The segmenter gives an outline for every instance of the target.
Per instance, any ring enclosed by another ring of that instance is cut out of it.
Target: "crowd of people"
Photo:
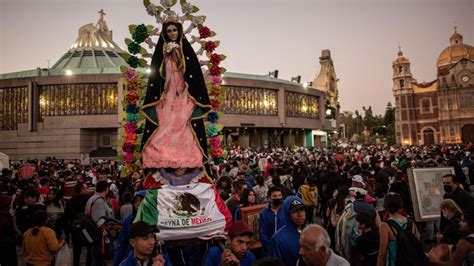
[[[14,162],[9,169],[3,169],[0,184],[0,250],[0,265],[18,265],[16,246],[22,246],[27,265],[53,265],[61,249],[72,247],[72,260],[74,265],[200,265],[426,265],[474,265],[474,220],[474,208],[471,193],[474,189],[474,146],[465,145],[401,146],[376,145],[367,146],[334,142],[328,148],[304,147],[274,148],[236,148],[227,150],[226,160],[218,165],[211,163],[208,173],[213,179],[218,193],[229,209],[233,221],[227,231],[228,240],[183,244],[178,248],[156,241],[155,236],[159,231],[143,221],[134,222],[138,209],[147,192],[144,188],[145,173],[138,167],[127,177],[121,176],[122,166],[116,161],[97,160],[83,166],[79,160],[68,161],[51,158]],[[442,179],[444,199],[439,206],[440,218],[422,222],[416,221],[408,179],[409,168],[442,167],[452,167],[455,174],[447,174]],[[258,209],[258,226],[245,223],[244,215],[250,209]],[[80,259],[86,248],[85,262]]]

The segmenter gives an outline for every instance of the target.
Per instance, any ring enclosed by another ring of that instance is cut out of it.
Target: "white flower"
[[[194,16],[192,20],[192,23],[196,25],[200,25],[201,24],[205,21],[205,17],[203,16]]]
[[[167,8],[171,8],[175,3],[175,1],[171,0],[161,0],[161,3],[163,7]]]
[[[147,12],[149,15],[154,16],[157,14],[158,14],[158,10],[156,5],[150,3],[146,8]]]
[[[170,53],[174,48],[178,48],[180,46],[176,43],[174,42],[170,42],[167,44],[166,51],[168,53]]]
[[[186,14],[192,13],[193,9],[193,5],[190,3],[184,3],[182,6],[182,12]]]

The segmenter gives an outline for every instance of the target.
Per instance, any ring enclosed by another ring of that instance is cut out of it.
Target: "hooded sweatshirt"
[[[259,220],[259,237],[264,249],[265,255],[268,254],[270,246],[270,241],[272,237],[278,230],[284,226],[286,221],[284,211],[284,206],[281,206],[278,210],[277,214],[274,213],[271,208],[271,201],[267,208],[263,209],[260,213]]]
[[[136,197],[140,197],[144,199],[146,195],[146,190],[140,190],[142,191],[137,191],[134,195],[132,199],[132,213],[125,218],[123,223],[119,234],[118,243],[114,257],[113,262],[113,266],[118,266],[127,255],[133,250],[129,243],[128,234],[129,228],[133,222],[135,218],[137,211],[134,207],[133,203]]]
[[[286,198],[283,204],[284,213],[285,219],[286,224],[280,229],[275,233],[271,240],[269,256],[277,258],[281,260],[288,266],[295,266],[299,258],[299,252],[300,246],[299,242],[300,238],[300,233],[292,221],[290,215],[289,209],[292,201],[296,200],[304,204],[302,200],[296,196],[291,196]]]

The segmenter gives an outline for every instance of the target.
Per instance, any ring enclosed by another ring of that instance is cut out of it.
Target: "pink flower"
[[[131,80],[136,78],[138,77],[137,72],[133,69],[129,68],[125,73],[124,71],[124,76],[127,80]]]
[[[134,159],[134,154],[129,152],[127,152],[126,154],[125,152],[124,161],[125,163],[129,163],[133,161]]]
[[[133,122],[129,122],[125,124],[124,127],[126,133],[129,134],[135,133],[135,132],[137,128],[136,124]]]
[[[212,138],[211,137],[210,144],[210,145],[212,149],[216,149],[220,147],[221,143],[221,141],[219,137],[217,136]]]
[[[213,76],[211,83],[214,85],[220,85],[222,82],[222,80],[220,76]]]

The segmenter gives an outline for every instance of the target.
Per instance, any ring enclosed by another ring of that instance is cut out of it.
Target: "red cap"
[[[233,238],[238,236],[247,235],[251,236],[254,235],[254,234],[246,223],[242,221],[237,221],[232,223],[229,229],[229,234],[230,238]]]

